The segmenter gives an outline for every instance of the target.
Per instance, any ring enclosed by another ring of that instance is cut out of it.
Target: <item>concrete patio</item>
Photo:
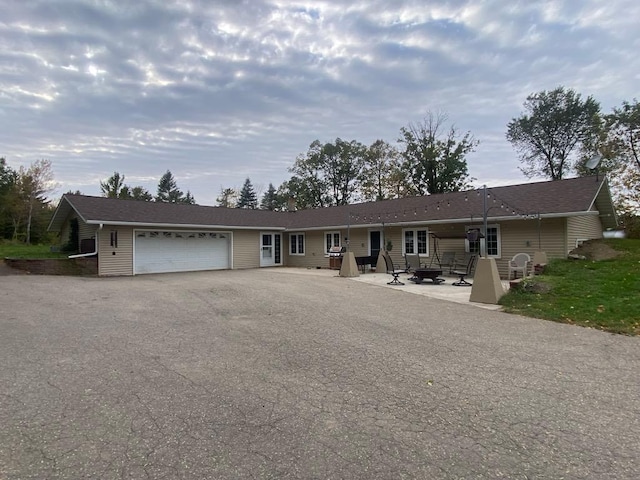
[[[471,287],[464,287],[452,285],[459,277],[444,274],[440,277],[445,279],[445,282],[438,285],[434,284],[429,280],[425,280],[420,285],[408,280],[411,274],[401,274],[399,278],[405,285],[387,285],[392,278],[390,274],[384,273],[379,273],[369,270],[365,274],[360,273],[360,276],[344,278],[339,276],[339,270],[321,269],[312,269],[290,268],[286,267],[271,270],[276,271],[306,275],[314,275],[328,277],[335,277],[340,280],[351,281],[355,281],[406,292],[412,294],[425,296],[458,303],[471,305],[491,310],[499,310],[502,308],[498,305],[470,302]],[[501,283],[506,293],[509,288],[509,282],[504,279]]]

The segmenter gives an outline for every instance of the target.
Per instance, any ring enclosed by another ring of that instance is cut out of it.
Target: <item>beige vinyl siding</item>
[[[258,268],[260,265],[260,232],[248,230],[237,230],[232,232],[233,250],[233,259],[232,268],[237,269]]]
[[[63,224],[59,233],[60,243],[61,245],[65,245],[69,240],[71,226],[71,222],[74,218],[78,220],[79,234],[78,242],[87,239],[96,238],[97,225],[90,225],[82,221],[75,212],[72,212]]]
[[[567,218],[567,253],[577,247],[576,243],[578,240],[601,239],[603,235],[603,230],[601,221],[598,215],[581,215]]]
[[[403,227],[384,227],[382,246],[384,250],[390,240],[392,243],[392,248],[389,255],[395,265],[404,266],[405,262],[402,252],[403,250]]]
[[[79,234],[80,240],[96,238],[97,225],[91,225],[87,224],[80,220],[78,220],[79,230]]]
[[[508,275],[508,263],[517,253],[527,253],[532,259],[535,252],[539,250],[545,252],[548,258],[562,258],[566,257],[565,246],[565,218],[542,219],[540,223],[540,235],[538,235],[538,218],[503,222],[500,224],[501,246],[501,258],[496,258],[496,263],[501,277],[506,279]]]
[[[431,234],[429,250],[430,255],[429,262],[437,263],[436,254],[436,248],[438,258],[442,259],[444,252],[454,252],[456,257],[464,260],[466,244],[466,227],[477,224],[469,222],[469,224],[435,225],[431,226],[429,231],[438,237],[436,239]]]
[[[283,233],[283,248],[285,255],[285,265],[290,267],[307,268],[314,268],[318,267],[325,268],[329,268],[329,259],[325,253],[325,231],[307,231],[305,232],[291,232]],[[304,255],[290,255],[290,237],[289,233],[304,233],[305,237],[305,251]],[[341,231],[342,238],[344,238],[344,232]]]
[[[129,227],[115,226],[111,226],[105,225],[97,234],[99,247],[98,252],[98,276],[106,276],[133,275],[133,229]],[[118,246],[114,247],[110,245],[111,231],[117,231],[118,242]]]

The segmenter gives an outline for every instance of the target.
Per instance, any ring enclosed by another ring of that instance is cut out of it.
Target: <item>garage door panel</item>
[[[137,231],[135,238],[135,273],[157,273],[225,269],[230,268],[229,257],[229,242],[227,234],[215,232],[199,232]]]

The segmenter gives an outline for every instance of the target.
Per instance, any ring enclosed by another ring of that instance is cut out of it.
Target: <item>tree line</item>
[[[53,210],[46,197],[54,188],[53,175],[51,162],[43,159],[32,163],[28,168],[20,167],[17,171],[8,165],[5,158],[0,158],[0,238],[23,242],[27,244],[44,242],[48,240],[47,229]]]
[[[162,176],[159,181],[155,197],[146,189],[141,186],[130,186],[125,183],[125,176],[118,172],[114,172],[112,176],[105,180],[100,182],[100,187],[103,197],[112,198],[170,203],[195,204],[195,199],[189,190],[185,195],[178,187],[176,180],[169,169]]]
[[[345,140],[340,138],[324,143],[317,139],[311,143],[306,153],[298,155],[293,164],[288,170],[292,177],[276,188],[271,183],[259,202],[248,177],[240,191],[224,187],[217,200],[219,205],[243,208],[260,208],[272,210],[285,210],[290,199],[294,199],[298,208],[316,208],[348,204],[358,201],[373,201],[417,195],[424,195],[457,191],[469,187],[471,179],[469,175],[466,156],[477,148],[478,142],[470,132],[462,133],[454,124],[448,124],[447,114],[429,112],[422,120],[401,128],[397,147],[380,138],[367,146],[356,140]]]
[[[467,155],[476,149],[478,142],[470,132],[462,133],[448,121],[446,114],[428,113],[420,122],[402,127],[395,145],[379,139],[367,147],[356,140],[347,141],[339,138],[332,142],[323,143],[317,140],[311,143],[307,152],[298,156],[289,170],[291,177],[277,188],[271,184],[259,203],[255,199],[255,192],[249,178],[239,192],[229,188],[222,188],[217,204],[231,207],[285,210],[289,198],[294,198],[299,208],[313,208],[347,204],[357,201],[372,201],[409,196],[453,192],[468,188],[470,180],[467,167]],[[507,124],[506,137],[518,154],[524,176],[559,180],[570,175],[593,175],[595,164],[600,173],[608,175],[620,217],[627,229],[639,229],[638,217],[640,205],[640,105],[637,100],[625,101],[609,113],[603,113],[599,104],[591,95],[585,98],[574,90],[560,86],[552,90],[534,93],[528,96],[523,105],[523,112]]]

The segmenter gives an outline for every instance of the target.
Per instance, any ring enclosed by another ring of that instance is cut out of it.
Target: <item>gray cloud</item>
[[[482,144],[469,158],[470,173],[483,184],[524,182],[515,153],[504,137],[507,122],[519,114],[527,94],[563,85],[599,99],[605,111],[637,96],[640,42],[635,21],[640,15],[640,6],[633,0],[597,1],[441,1],[357,2],[296,0],[292,1],[95,1],[43,1],[5,3],[0,21],[0,152],[14,168],[44,157],[52,160],[61,191],[78,189],[91,195],[99,192],[98,182],[116,170],[153,191],[161,174],[171,168],[182,190],[190,189],[200,203],[213,204],[221,187],[241,186],[247,176],[257,185],[279,184],[289,177],[287,169],[315,138],[326,141],[339,137],[369,143],[380,137],[394,143],[402,126],[420,119],[429,110],[443,110],[462,131],[471,131]]]

